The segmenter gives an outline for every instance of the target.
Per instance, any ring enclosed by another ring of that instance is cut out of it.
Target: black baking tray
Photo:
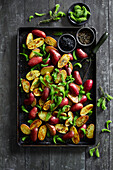
[[[52,138],[50,138],[46,137],[44,141],[40,141],[32,142],[29,138],[24,141],[23,143],[22,138],[24,136],[26,136],[21,132],[20,127],[20,125],[23,123],[30,125],[27,123],[28,115],[27,113],[22,112],[21,107],[25,98],[26,94],[22,93],[21,92],[19,87],[20,79],[21,78],[25,78],[25,75],[30,71],[24,56],[18,54],[22,52],[22,44],[25,44],[27,35],[29,33],[33,30],[35,29],[39,29],[45,32],[47,36],[51,36],[57,40],[58,40],[59,36],[55,36],[54,33],[58,32],[69,33],[75,36],[76,38],[76,34],[79,28],[69,27],[22,27],[18,29],[17,38],[17,144],[18,142],[19,146],[36,147],[87,147],[95,144],[96,140],[96,54],[95,57],[93,59],[91,66],[87,75],[84,81],[87,79],[93,79],[93,87],[91,91],[93,100],[87,103],[86,102],[84,106],[88,104],[88,103],[92,103],[94,104],[93,113],[90,117],[86,124],[86,125],[90,125],[88,124],[92,123],[95,125],[95,129],[94,138],[92,139],[85,138],[80,141],[77,145],[73,144],[71,140],[68,141],[64,144],[59,143],[56,145],[53,143]],[[94,46],[95,48],[96,42],[96,37],[95,40],[93,44],[91,46],[87,47],[83,47],[78,44],[77,43],[77,48],[82,48],[85,52],[89,53]],[[88,67],[88,64],[90,64],[86,62],[85,64],[84,62],[82,69],[79,69],[77,66],[76,70],[80,71],[81,77],[82,79]],[[96,30],[93,28],[92,28],[95,34],[95,38],[96,36]],[[75,62],[76,61],[72,62],[74,64]]]

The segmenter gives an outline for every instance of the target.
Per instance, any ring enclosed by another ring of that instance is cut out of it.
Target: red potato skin
[[[33,107],[29,113],[29,119],[35,119],[36,117],[36,115],[38,111],[37,107]]]
[[[93,80],[91,79],[87,80],[86,81],[84,84],[84,90],[86,93],[90,91],[92,88],[93,84]]]
[[[30,136],[32,141],[35,142],[37,139],[38,128],[36,126],[31,132]]]
[[[75,79],[75,83],[79,85],[82,85],[82,80],[78,71],[74,71],[73,76]]]
[[[53,49],[50,49],[49,52],[52,58],[52,64],[55,66],[61,57],[60,53],[59,53]]]
[[[59,122],[59,118],[57,118],[54,116],[52,116],[49,120],[50,124],[55,125],[53,124],[58,124]]]
[[[81,129],[81,128],[86,129],[86,124],[82,125],[78,130],[78,131],[80,138],[83,138],[84,136],[84,134],[82,130]]]
[[[30,93],[29,96],[29,98],[24,100],[24,104],[27,105],[31,105],[33,102],[35,98],[33,93]]]
[[[44,91],[43,91],[41,99],[44,101],[46,101],[49,95],[50,90],[49,89],[48,87],[45,87]]]
[[[32,30],[32,33],[37,36],[40,37],[46,38],[46,36],[45,32],[41,31],[36,29],[37,30]]]
[[[69,104],[67,103],[69,102],[67,97],[65,97],[60,104],[59,107],[62,107]]]
[[[83,108],[83,104],[81,103],[77,103],[73,105],[72,104],[71,111],[74,112],[81,110]]]
[[[88,57],[87,53],[86,53],[81,49],[76,49],[76,53],[79,58],[83,59]]]
[[[43,61],[40,63],[44,64],[46,64],[50,65],[51,63],[51,59],[49,58],[46,63],[44,63]]]
[[[64,140],[71,139],[73,136],[74,138],[74,131],[71,131],[69,132],[64,135],[63,135],[62,139]]]
[[[87,99],[86,95],[83,95],[81,101],[80,99],[79,103],[83,103],[82,104],[86,102],[87,100]]]
[[[51,135],[53,136],[56,135],[56,130],[55,126],[51,125],[47,123],[46,125],[49,130]]]
[[[30,59],[28,63],[29,66],[32,67],[42,62],[42,57],[34,57]]]
[[[69,86],[70,90],[74,95],[78,96],[79,95],[79,91],[77,87],[74,83],[70,83]]]
[[[65,68],[67,72],[68,76],[70,76],[72,72],[72,70],[69,66],[68,64],[64,66],[66,67]]]
[[[70,53],[67,54],[70,56],[70,60],[72,61],[73,59],[73,55]]]

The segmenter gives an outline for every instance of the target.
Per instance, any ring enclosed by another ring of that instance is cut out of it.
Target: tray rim
[[[18,88],[19,80],[19,66],[18,68],[19,62],[19,35],[20,29],[70,29],[68,28],[73,29],[80,29],[80,27],[64,26],[36,26],[22,26],[17,29],[17,48],[16,53],[17,51],[16,57],[17,74],[16,72],[17,80],[17,82],[16,80],[17,86],[17,91],[16,89],[17,96],[16,94],[17,98],[17,108],[16,106],[17,112],[17,120],[16,118],[17,124],[16,122],[17,126],[16,130],[17,136],[16,134],[17,140],[17,142],[18,146],[28,148],[35,147],[40,148],[38,147],[43,148],[47,147],[50,148],[76,148],[80,147],[78,148],[83,148],[83,147],[85,148],[95,145],[97,140],[96,134],[97,128],[96,130],[97,124],[97,114],[95,114],[95,130],[94,134],[95,138],[94,139],[94,143],[90,145],[88,144],[84,145],[86,144],[81,144],[77,145],[76,143],[76,145],[72,144],[66,145],[67,144],[63,145],[61,144],[57,145],[49,144],[51,145],[46,144],[40,145],[42,144],[37,145],[33,145],[27,144],[29,145],[24,144],[20,144],[19,139],[19,129],[18,125],[19,121],[19,96],[18,98],[19,94],[19,86]],[[96,37],[97,31],[94,26],[89,25],[91,26],[87,26],[93,29],[95,33],[95,43],[96,41]],[[95,105],[95,113],[97,113],[97,108]],[[97,69],[97,64],[95,60],[95,65]],[[95,89],[97,89],[97,83],[96,85],[95,83]],[[95,100],[97,95],[97,90],[96,91]],[[95,73],[95,79],[96,77],[96,71]]]

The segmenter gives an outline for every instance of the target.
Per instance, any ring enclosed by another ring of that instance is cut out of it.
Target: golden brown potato
[[[45,102],[46,101],[43,101],[40,97],[39,102],[39,104],[42,108],[43,106]]]
[[[51,105],[52,103],[53,105],[53,101],[52,100],[48,100],[43,106],[43,110],[47,111],[47,109],[48,111]]]
[[[48,67],[43,67],[41,70],[41,75],[45,75],[45,74],[53,72],[54,68],[54,66],[46,66]]]
[[[85,116],[81,116],[77,119],[76,120],[76,124],[79,128],[80,127],[86,123],[88,121],[89,117],[88,115],[83,115]]]
[[[33,40],[27,45],[28,49],[32,49],[31,50],[41,46],[44,44],[44,38],[37,38]]]
[[[47,50],[45,51],[49,53],[50,49],[54,49],[55,51],[59,51],[57,49],[52,46],[46,46],[45,50]]]
[[[23,78],[21,82],[22,84],[23,90],[27,93],[29,93],[30,89],[30,85],[29,81],[28,81],[24,79]]]
[[[32,91],[39,86],[40,83],[38,82],[39,80],[39,78],[35,78],[32,83],[31,88],[30,86],[30,91]]]
[[[56,83],[58,83],[62,81],[62,75],[64,79],[65,80],[67,76],[67,74],[66,70],[61,70],[58,74],[56,79],[55,82]]]
[[[89,110],[90,112],[93,108],[93,104],[89,104],[87,105],[81,109],[80,113],[81,117],[83,115],[87,115],[85,114],[89,113]]]
[[[30,128],[30,130],[34,129],[36,126],[38,128],[42,123],[43,122],[39,119],[37,119],[32,122],[34,123],[31,123]]]
[[[34,70],[29,72],[28,72],[26,76],[26,79],[30,81],[38,77],[39,77],[40,73],[38,70]]]
[[[72,112],[70,110],[68,113],[68,117],[71,117],[65,121],[65,126],[70,126],[70,121],[73,121],[74,117]]]
[[[43,111],[40,111],[38,114],[39,118],[44,121],[46,121],[47,112]]]
[[[67,54],[64,54],[60,59],[58,62],[58,68],[62,68],[63,67],[69,62],[70,58],[71,57]]]
[[[26,45],[28,45],[32,40],[33,42],[33,34],[31,33],[30,32],[27,36],[26,41]]]
[[[90,139],[92,139],[94,136],[94,131],[95,127],[94,124],[91,124],[87,127],[86,132],[86,137]]]
[[[28,135],[32,132],[31,131],[29,126],[25,124],[21,124],[20,128],[23,133],[27,135]]]
[[[47,131],[47,129],[46,125],[42,125],[39,130],[38,135],[38,139],[42,141],[45,139]]]
[[[53,38],[49,36],[48,35],[45,39],[45,43],[51,46],[56,47],[57,47],[57,41]]]
[[[68,94],[68,98],[74,103],[78,103],[78,96],[74,96],[73,94],[69,93]]]
[[[70,129],[70,131],[73,131],[74,133],[74,137],[72,139],[73,143],[77,144],[81,141],[80,140],[79,134],[77,130],[73,125]]]
[[[37,102],[36,97],[31,105],[32,107],[36,106]]]
[[[38,88],[37,88],[33,90],[33,94],[36,96],[41,96],[42,94]]]
[[[30,59],[36,56],[34,53],[35,52],[36,52],[40,53],[40,49],[38,48],[35,49],[30,53],[29,58]],[[33,51],[34,51],[34,52],[33,53]]]
[[[56,124],[55,127],[58,132],[64,134],[68,131],[68,127],[67,127],[62,124]]]

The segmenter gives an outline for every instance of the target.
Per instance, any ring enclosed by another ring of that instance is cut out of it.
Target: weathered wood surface
[[[113,124],[111,124],[111,134],[106,133],[99,135],[100,130],[103,128],[106,120],[111,119],[113,122],[113,101],[108,104],[108,108],[105,112],[97,108],[97,142],[100,141],[100,153],[101,157],[97,159],[95,158],[90,158],[88,152],[89,148],[85,149],[86,148],[61,148],[57,149],[53,148],[22,148],[17,145],[16,140],[16,41],[17,29],[22,26],[36,26],[39,20],[35,18],[30,24],[27,20],[29,16],[36,12],[47,12],[54,7],[56,3],[60,3],[62,11],[66,12],[72,3],[78,1],[68,0],[26,0],[0,0],[0,37],[1,41],[0,46],[0,107],[0,170],[32,170],[58,170],[58,169],[62,170],[66,169],[67,170],[97,170],[112,170],[113,164]],[[87,25],[90,25],[95,27],[97,31],[97,41],[104,31],[108,31],[110,35],[107,41],[103,45],[97,54],[97,99],[99,95],[98,88],[100,85],[113,96],[113,41],[113,4],[112,0],[86,0],[80,2],[85,2],[91,7],[91,11],[92,15]],[[72,27],[65,16],[61,21],[57,22],[53,22],[48,24],[44,24],[44,26],[68,26]]]

